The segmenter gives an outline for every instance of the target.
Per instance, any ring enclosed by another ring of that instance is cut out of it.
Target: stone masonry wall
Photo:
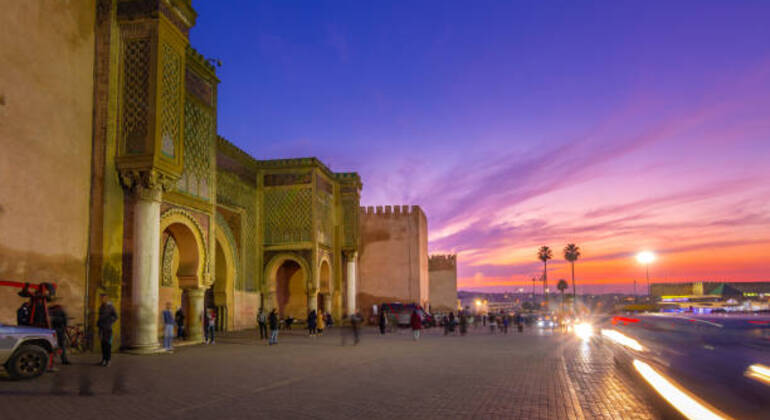
[[[456,255],[431,255],[429,258],[429,277],[430,295],[431,311],[438,312],[456,311],[457,301],[457,282]]]
[[[371,312],[372,305],[387,302],[418,303],[424,305],[429,300],[428,279],[427,233],[427,218],[419,206],[379,206],[360,209],[359,218],[361,243],[359,253],[359,278],[357,298],[358,306],[366,316]]]
[[[73,324],[83,322],[83,315],[89,218],[89,204],[93,101],[94,31],[95,6],[93,1],[74,1],[39,0],[4,2],[0,22],[0,156],[0,279],[25,282],[55,282],[59,284],[58,294],[69,315],[75,318]],[[0,322],[16,324],[15,311],[22,302],[14,288],[2,287],[0,291]]]

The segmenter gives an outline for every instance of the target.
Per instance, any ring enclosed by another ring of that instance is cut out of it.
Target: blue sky
[[[765,279],[759,259],[770,233],[767,223],[770,147],[770,1],[621,1],[405,2],[193,1],[200,18],[191,34],[192,44],[207,57],[220,58],[219,133],[257,158],[317,156],[337,171],[358,171],[364,179],[363,204],[420,204],[429,216],[432,251],[458,252],[462,287],[493,290],[525,284],[538,267],[534,254],[538,245],[547,244],[559,251],[567,241],[582,244],[586,258],[583,283],[596,290],[623,289],[639,273],[630,256],[642,247],[660,250],[659,274],[670,280]],[[734,255],[713,267],[703,263],[716,255]],[[555,276],[565,265],[554,262]],[[672,233],[680,243],[671,247]]]

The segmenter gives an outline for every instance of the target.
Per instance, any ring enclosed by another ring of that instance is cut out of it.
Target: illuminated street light
[[[650,251],[642,251],[637,254],[636,258],[639,263],[645,265],[646,269],[646,277],[648,289],[648,296],[651,296],[650,282],[649,277],[649,264],[653,262],[656,258],[655,254]],[[636,280],[634,280],[634,294],[636,297]]]
[[[480,299],[476,299],[475,302],[476,306],[481,306],[481,301]]]

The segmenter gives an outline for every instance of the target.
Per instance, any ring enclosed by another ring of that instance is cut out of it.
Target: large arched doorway
[[[280,316],[284,318],[290,316],[296,319],[304,319],[307,315],[307,302],[306,275],[300,265],[296,261],[287,259],[278,267],[275,277],[277,309]]]

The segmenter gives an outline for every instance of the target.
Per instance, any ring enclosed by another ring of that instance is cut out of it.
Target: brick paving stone
[[[116,354],[111,369],[93,366],[97,355],[72,356],[75,364],[32,381],[14,382],[0,377],[0,419],[28,419],[52,416],[63,419],[151,419],[258,418],[380,419],[389,418],[552,419],[654,419],[660,417],[654,407],[612,363],[611,350],[599,344],[583,344],[569,335],[529,330],[523,334],[493,335],[479,329],[465,337],[443,336],[440,330],[427,331],[419,342],[413,342],[408,330],[382,337],[367,329],[360,345],[342,347],[338,331],[312,340],[299,331],[282,332],[278,346],[270,347],[255,339],[254,330],[223,334],[214,345],[179,347],[174,354],[143,356]],[[94,395],[80,396],[79,391],[87,382]],[[116,386],[125,392],[112,393]]]

